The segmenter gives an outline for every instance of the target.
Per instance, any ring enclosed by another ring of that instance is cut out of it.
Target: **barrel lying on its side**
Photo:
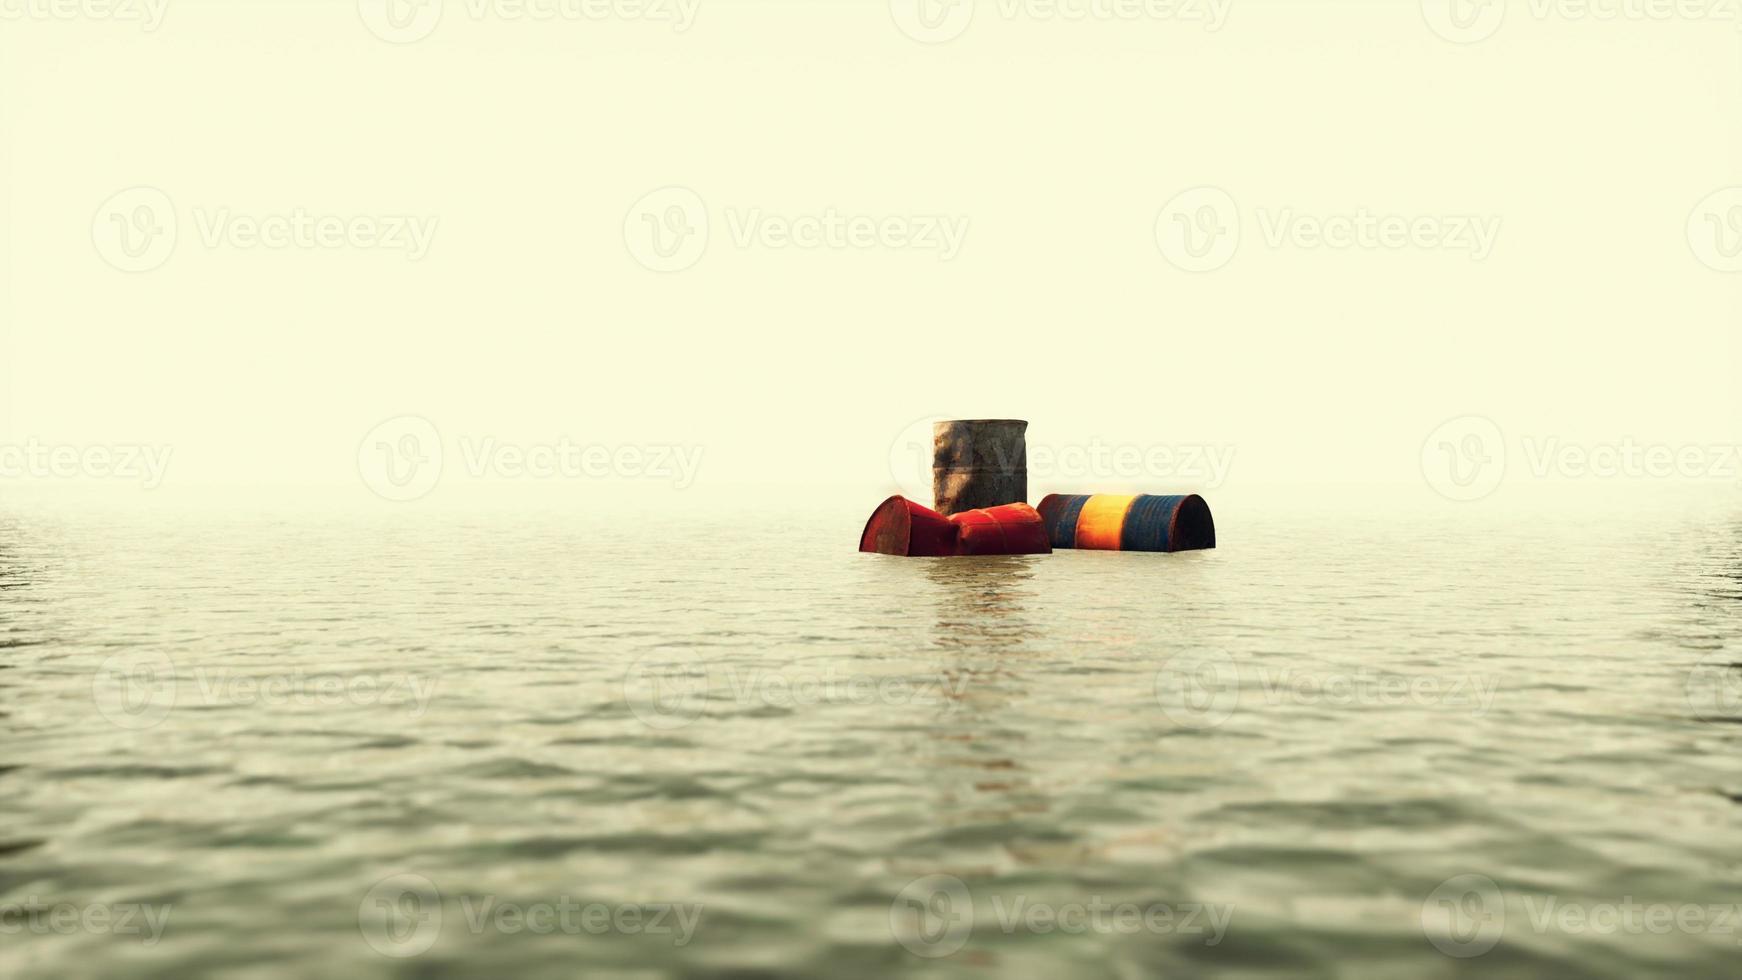
[[[1087,495],[1048,495],[1038,506],[1053,548],[1151,552],[1173,552],[1216,548],[1214,520],[1206,502],[1198,495],[1155,496]]]
[[[938,513],[897,495],[884,501],[871,516],[862,533],[859,551],[909,557],[938,557],[1047,554],[1052,551],[1040,513],[1025,503],[968,511],[946,518]]]
[[[1046,526],[1037,511],[1025,502],[996,507],[972,510],[953,515],[948,519],[960,529],[956,554],[965,556],[1050,554],[1052,550]]]
[[[859,551],[907,557],[947,557],[955,554],[959,529],[941,514],[897,495],[887,499],[873,512],[862,533]]]

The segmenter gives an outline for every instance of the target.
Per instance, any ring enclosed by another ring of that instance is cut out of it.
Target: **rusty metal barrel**
[[[970,510],[998,507],[1027,501],[1026,420],[959,420],[934,423],[933,493],[935,510],[946,516]]]
[[[1051,554],[1052,550],[1044,521],[1036,510],[1025,502],[992,508],[978,509],[957,513],[948,519],[959,528],[956,554],[964,556]]]
[[[1081,495],[1048,495],[1038,507],[1054,548],[1146,552],[1175,552],[1216,548],[1215,522],[1206,501],[1196,494],[1167,496]]]
[[[862,532],[859,551],[906,557],[944,557],[955,555],[959,528],[942,515],[898,495],[887,499],[873,512]]]

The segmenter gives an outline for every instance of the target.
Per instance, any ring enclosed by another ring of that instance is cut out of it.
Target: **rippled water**
[[[361,518],[0,513],[0,911],[0,972],[10,976],[859,976],[1520,975],[1734,975],[1742,920],[1718,921],[1742,896],[1741,511],[1500,520],[1476,505],[1422,520],[1343,514],[1220,514],[1223,550],[1186,557],[1063,553],[1047,558],[911,561],[852,553],[862,515],[646,520],[444,515],[402,509]],[[1657,907],[1707,916],[1698,926],[1646,922]],[[1638,903],[1637,929],[1605,914]]]

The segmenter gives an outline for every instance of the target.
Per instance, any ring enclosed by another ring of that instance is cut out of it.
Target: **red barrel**
[[[1025,502],[996,507],[967,511],[953,515],[948,519],[960,528],[956,554],[967,556],[1051,554],[1052,550],[1046,526],[1039,513]]]
[[[944,557],[956,554],[958,527],[941,514],[897,495],[886,499],[872,514],[862,533],[859,551],[911,557]]]

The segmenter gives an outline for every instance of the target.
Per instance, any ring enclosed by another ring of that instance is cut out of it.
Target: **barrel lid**
[[[903,555],[907,553],[910,536],[911,519],[906,500],[898,494],[888,498],[876,508],[868,520],[861,536],[860,551],[892,555]]]

